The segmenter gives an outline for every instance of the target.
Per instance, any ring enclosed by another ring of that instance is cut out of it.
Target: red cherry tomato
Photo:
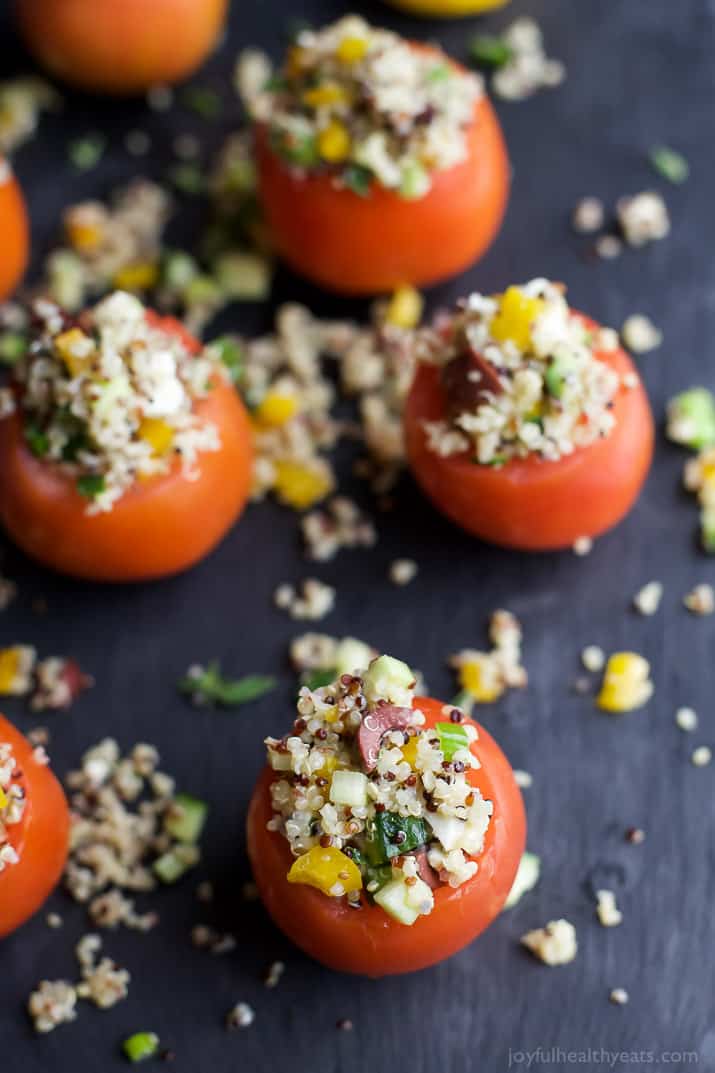
[[[29,224],[24,199],[18,183],[5,159],[0,155],[0,302],[8,297],[18,284],[26,268],[29,248]]]
[[[609,436],[556,461],[544,461],[535,456],[512,460],[499,468],[475,464],[468,453],[442,458],[428,448],[423,424],[445,418],[445,400],[436,367],[420,365],[407,401],[404,422],[407,452],[412,472],[424,491],[441,511],[467,531],[494,544],[526,550],[549,550],[570,547],[581,536],[594,537],[615,526],[633,506],[647,475],[653,455],[654,425],[648,398],[640,381],[635,388],[620,387],[614,402],[615,427]],[[595,355],[622,375],[636,372],[632,361],[622,349]],[[583,318],[594,331],[598,328],[593,322]]]
[[[261,126],[255,131],[260,195],[273,245],[294,271],[329,289],[350,294],[366,294],[391,290],[401,284],[428,285],[462,272],[486,251],[499,229],[506,207],[509,183],[509,162],[499,122],[486,95],[476,103],[474,119],[467,134],[468,148],[466,159],[453,167],[433,173],[431,189],[421,199],[407,200],[374,182],[366,198],[338,186],[328,174],[299,176],[269,148],[267,131]]]
[[[276,775],[267,767],[258,780],[250,805],[248,819],[248,850],[255,880],[266,909],[278,927],[303,951],[332,969],[375,977],[414,971],[442,961],[473,941],[499,914],[511,888],[525,844],[526,822],[521,795],[506,757],[491,736],[482,728],[477,726],[479,738],[471,747],[482,766],[469,772],[469,780],[495,806],[475,875],[459,887],[441,886],[434,891],[435,903],[432,913],[419,918],[412,926],[404,926],[365,899],[360,909],[350,908],[343,899],[332,898],[309,886],[288,883],[286,877],[294,858],[284,835],[266,829],[271,816],[270,785]],[[416,698],[413,704],[425,714],[427,728],[444,719],[442,702],[427,698]]]
[[[70,813],[62,788],[48,766],[34,760],[32,746],[7,719],[0,715],[0,743],[10,744],[20,773],[17,781],[25,789],[26,803],[22,821],[7,828],[10,843],[21,856],[16,864],[6,866],[0,874],[0,938],[7,936],[40,908],[59,880],[67,857],[69,841]]]
[[[242,513],[250,488],[252,460],[252,436],[249,417],[233,386],[222,380],[216,382],[208,396],[195,404],[195,414],[217,425],[221,439],[221,449],[200,455],[200,478],[188,480],[177,461],[168,474],[135,483],[114,505],[112,511],[94,516],[86,515],[86,500],[77,491],[73,480],[55,466],[35,457],[26,446],[19,413],[0,422],[0,520],[16,543],[31,557],[56,570],[83,578],[108,581],[135,581],[170,575],[186,569],[208,555]],[[177,320],[151,315],[151,320],[167,332],[178,334],[192,351],[200,347]]]
[[[157,84],[173,83],[190,75],[203,61],[214,46],[224,26],[228,0],[90,0],[17,0],[17,16],[25,41],[39,62],[55,76],[85,89],[116,94],[140,93]]]

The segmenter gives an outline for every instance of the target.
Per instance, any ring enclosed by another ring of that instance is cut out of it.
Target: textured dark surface
[[[212,804],[202,872],[215,881],[220,896],[209,914],[191,896],[198,876],[156,897],[161,925],[148,936],[107,933],[105,949],[133,972],[129,999],[106,1014],[84,1005],[78,1022],[36,1041],[22,1008],[36,980],[73,974],[73,943],[87,928],[82,911],[59,892],[51,904],[66,917],[63,931],[50,931],[40,915],[0,949],[0,1066],[8,1073],[106,1073],[123,1065],[117,1046],[128,1033],[150,1027],[176,1052],[176,1073],[290,1069],[320,1073],[387,1073],[399,1066],[421,1073],[502,1073],[513,1051],[602,1049],[627,1055],[581,1057],[579,1069],[682,1069],[694,1065],[661,1052],[696,1051],[700,1070],[715,1070],[713,862],[713,770],[692,768],[688,756],[694,744],[712,743],[715,621],[689,616],[680,603],[684,591],[715,572],[694,548],[694,505],[678,491],[681,455],[660,437],[654,471],[635,512],[584,561],[568,554],[530,558],[483,547],[460,534],[426,506],[408,479],[401,485],[396,512],[379,518],[380,541],[374,553],[347,552],[315,572],[338,587],[337,609],[324,624],[326,631],[360,636],[424,669],[434,694],[451,695],[444,657],[461,646],[481,646],[489,611],[504,605],[523,618],[529,689],[479,713],[516,765],[534,773],[527,795],[531,848],[544,858],[541,885],[471,948],[432,971],[378,983],[335,976],[303,958],[272,929],[259,905],[242,905],[244,817],[265,734],[287,725],[294,688],[284,655],[297,626],[271,606],[275,584],[305,576],[295,517],[270,504],[254,508],[211,559],[185,577],[142,588],[105,588],[77,584],[43,573],[8,548],[5,571],[20,582],[21,596],[0,619],[0,642],[29,641],[43,653],[71,653],[96,676],[96,687],[69,713],[51,716],[53,763],[62,774],[102,735],[157,743],[165,769]],[[670,394],[693,381],[715,382],[712,359],[715,324],[715,215],[712,210],[715,5],[711,0],[521,0],[480,24],[490,29],[527,10],[542,21],[551,54],[566,60],[570,75],[562,88],[521,104],[499,104],[516,173],[508,219],[494,250],[468,276],[430,295],[434,304],[474,287],[492,289],[542,273],[568,281],[572,303],[614,326],[635,310],[650,313],[666,333],[663,348],[640,361],[658,419]],[[174,133],[201,126],[180,110],[166,118],[135,104],[99,103],[77,96],[15,160],[29,198],[38,253],[50,243],[62,205],[131,177],[137,166],[123,151],[122,134],[139,125],[156,135],[148,171],[164,174]],[[674,222],[668,240],[610,263],[591,261],[568,227],[568,212],[579,196],[596,192],[608,201],[653,185],[664,188]],[[656,693],[647,710],[612,719],[569,691],[582,644],[641,650],[653,663]],[[212,656],[236,673],[283,670],[278,693],[237,713],[193,710],[177,697],[173,683],[191,661]],[[290,12],[278,0],[235,3],[230,37],[202,75],[233,101],[226,79],[238,46],[255,42],[278,52]],[[577,924],[580,951],[572,966],[548,970],[518,948],[519,934],[563,914]],[[437,37],[461,57],[478,20],[449,24],[411,21],[375,4],[366,13],[416,36]],[[98,170],[77,179],[66,160],[66,140],[99,128],[108,131],[113,146]],[[663,142],[680,148],[691,160],[693,178],[683,188],[666,188],[644,159],[650,145]],[[191,948],[188,927],[206,919],[238,933],[238,952],[214,959]],[[615,888],[625,916],[621,928],[604,931],[595,920],[591,885]],[[655,619],[640,619],[628,609],[633,592],[653,577],[665,582],[664,604]],[[360,311],[281,276],[278,297],[305,297],[317,311]],[[385,584],[386,567],[397,553],[416,557],[422,570],[404,591]],[[223,1014],[240,999],[257,1010],[254,1027],[229,1037],[222,1028]],[[22,69],[25,63],[6,19],[0,22],[0,72]],[[223,320],[241,330],[269,325],[269,309],[236,308]],[[677,731],[672,714],[683,703],[698,708],[702,726],[695,737]],[[344,10],[338,2],[308,0],[298,13],[316,23]],[[277,991],[264,991],[261,974],[276,956],[288,965]],[[568,1061],[559,1053],[532,1057],[532,1068],[558,1069]],[[624,1009],[608,1004],[610,988],[627,987],[632,1000]],[[630,824],[646,828],[645,844],[629,846],[622,835]],[[37,723],[18,703],[7,710],[24,730]],[[201,130],[208,152],[222,137],[218,126]],[[41,594],[49,603],[44,619],[32,614],[31,600]],[[352,1034],[334,1028],[344,1016],[355,1021]],[[239,110],[231,103],[221,127],[229,128]]]

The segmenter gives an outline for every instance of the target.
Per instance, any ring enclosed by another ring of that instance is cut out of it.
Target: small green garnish
[[[183,291],[199,273],[199,267],[195,259],[189,254],[180,250],[168,250],[164,255],[161,268],[161,275],[162,285],[176,291]]]
[[[272,147],[285,160],[300,167],[310,167],[316,165],[319,161],[319,156],[317,148],[317,141],[314,135],[305,135],[298,137],[293,135],[289,138],[285,136],[272,138]]]
[[[205,704],[217,704],[228,707],[238,706],[260,698],[275,688],[277,684],[275,678],[269,676],[251,675],[238,679],[223,678],[218,661],[212,661],[205,667],[196,667],[178,682],[178,687],[181,692],[192,696],[196,703]]]
[[[77,479],[76,484],[77,491],[85,498],[92,499],[102,493],[105,489],[105,479],[103,475],[95,474],[82,475]]]
[[[434,725],[440,742],[440,746],[446,761],[451,761],[454,755],[458,750],[463,749],[469,750],[470,745],[470,741],[467,735],[465,727],[458,723],[453,723],[441,722]]]
[[[495,35],[479,35],[472,39],[469,49],[470,58],[476,65],[496,68],[503,66],[512,58],[512,50],[504,39]]]
[[[475,464],[480,465],[484,465],[497,468],[505,464],[508,460],[507,456],[498,455],[486,462],[481,462],[477,459],[474,459]]]
[[[225,365],[234,384],[239,383],[243,375],[244,367],[244,354],[242,346],[238,340],[230,336],[226,335],[213,340],[209,345],[210,349],[214,352],[219,360]]]
[[[11,366],[15,364],[27,352],[28,340],[24,335],[18,332],[7,331],[0,335],[0,363]]]
[[[421,163],[413,160],[407,163],[403,168],[401,182],[399,189],[399,195],[406,200],[413,200],[422,197],[425,193],[429,185],[429,179],[427,171]]]
[[[37,457],[44,457],[49,452],[49,440],[47,434],[37,426],[30,424],[26,424],[24,428],[25,439],[32,453]]]
[[[342,181],[345,187],[361,197],[368,197],[369,195],[373,177],[372,173],[369,169],[358,164],[349,164],[342,173]]]
[[[206,179],[204,173],[196,163],[184,162],[176,165],[169,170],[168,177],[171,182],[179,192],[193,196],[202,194],[206,186]]]
[[[79,171],[87,171],[93,169],[100,161],[106,148],[106,138],[100,134],[92,134],[69,143],[68,153],[71,164]]]
[[[687,159],[677,151],[665,146],[656,146],[649,151],[649,158],[652,166],[662,177],[674,184],[682,184],[688,179],[690,170]]]
[[[394,857],[411,851],[429,842],[429,829],[422,818],[410,817],[403,817],[396,813],[385,811],[374,814],[374,818],[368,822],[365,851],[368,863],[373,866],[385,864]]]
[[[208,806],[206,802],[186,793],[179,793],[174,796],[164,820],[165,830],[177,841],[190,844],[198,841],[208,816]]]
[[[438,83],[447,80],[449,77],[451,72],[449,64],[439,64],[429,70],[427,74],[427,81],[431,83]]]
[[[153,1057],[157,1054],[159,1047],[159,1038],[154,1032],[138,1032],[129,1037],[123,1042],[122,1046],[124,1053],[131,1063],[135,1063]]]
[[[329,669],[320,669],[303,672],[300,679],[301,685],[306,687],[311,691],[327,686],[333,683],[338,676],[335,668]]]
[[[222,110],[222,101],[220,95],[215,91],[207,87],[197,85],[186,87],[181,96],[182,102],[186,108],[194,112],[202,118],[210,120],[218,119]]]

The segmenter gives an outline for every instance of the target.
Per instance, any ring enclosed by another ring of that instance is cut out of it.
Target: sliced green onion
[[[47,434],[37,426],[30,424],[26,424],[24,428],[25,439],[32,453],[37,457],[42,457],[46,456],[49,450],[49,440]]]
[[[138,1032],[127,1038],[122,1044],[123,1050],[127,1058],[133,1063],[139,1062],[155,1056],[159,1048],[159,1038],[154,1032]]]
[[[77,491],[84,497],[90,499],[94,498],[100,494],[105,490],[105,479],[103,475],[93,474],[89,474],[81,476],[77,479],[76,484]]]
[[[342,181],[345,187],[361,197],[368,197],[373,178],[373,174],[369,169],[358,164],[349,164],[342,173]]]
[[[179,683],[179,690],[194,697],[199,703],[217,703],[228,707],[237,706],[258,699],[274,689],[277,683],[273,677],[257,675],[251,675],[238,679],[230,679],[222,677],[218,661],[213,661],[205,668],[198,668],[196,673],[187,674]]]
[[[243,376],[244,368],[244,354],[242,344],[236,339],[228,335],[217,338],[209,344],[209,348],[225,366],[233,383],[238,384]]]
[[[481,35],[472,39],[469,49],[470,58],[476,65],[496,68],[503,66],[512,58],[512,49],[503,38],[493,35]]]
[[[440,746],[446,760],[450,762],[457,750],[464,749],[469,750],[470,742],[465,727],[458,723],[445,723],[436,723],[435,728],[440,741]]]
[[[0,336],[0,363],[12,366],[26,353],[28,346],[28,340],[24,335],[18,332],[7,331]]]
[[[222,109],[222,101],[220,95],[210,87],[198,86],[187,86],[180,97],[184,106],[204,119],[213,120],[220,116]]]
[[[662,177],[674,184],[681,184],[688,180],[690,170],[688,160],[677,151],[665,146],[656,146],[649,151],[649,158],[652,166]]]
[[[92,134],[72,142],[68,145],[68,155],[73,166],[80,171],[87,171],[93,169],[100,161],[106,148],[106,138],[100,134]]]

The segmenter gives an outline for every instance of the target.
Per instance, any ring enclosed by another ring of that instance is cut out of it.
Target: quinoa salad
[[[273,815],[268,828],[285,836],[295,859],[287,875],[288,882],[307,884],[334,898],[345,898],[353,908],[372,902],[403,925],[410,925],[434,909],[434,891],[442,885],[458,888],[475,875],[494,807],[467,778],[470,771],[480,766],[471,749],[478,732],[459,708],[445,704],[443,721],[425,729],[425,716],[414,704],[415,675],[406,664],[384,655],[373,660],[366,670],[342,675],[331,684],[313,690],[301,688],[292,732],[281,739],[267,738],[268,763],[277,776],[270,789]]]
[[[77,490],[87,499],[87,514],[107,512],[136,481],[168,473],[177,457],[189,479],[199,476],[199,455],[220,450],[221,444],[217,426],[194,413],[194,403],[208,396],[213,382],[226,375],[220,362],[207,354],[193,355],[181,338],[149,323],[145,307],[135,296],[117,290],[79,319],[71,318],[53,303],[40,298],[32,307],[38,328],[34,342],[16,368],[16,384],[26,443],[36,457],[55,464],[76,483]]]
[[[24,815],[26,800],[24,788],[21,781],[22,774],[18,767],[10,744],[0,742],[0,873],[8,866],[16,864],[20,858],[17,851],[10,841],[9,828],[20,823]]]
[[[632,387],[628,374],[622,378],[597,355],[617,348],[617,335],[607,329],[593,331],[570,309],[561,286],[540,278],[521,286],[511,286],[502,295],[491,296],[475,293],[466,298],[449,323],[447,332],[424,329],[418,342],[421,357],[439,366],[447,416],[442,420],[424,423],[429,447],[442,458],[470,452],[477,463],[495,466],[533,454],[545,460],[557,460],[610,435],[615,425],[614,401],[621,386]]]
[[[483,89],[479,77],[460,69],[438,48],[418,48],[392,32],[372,27],[357,15],[349,15],[319,31],[305,30],[298,35],[281,70],[274,74],[266,57],[252,50],[244,54],[239,67],[239,87],[251,118],[267,127],[271,147],[285,162],[303,172],[330,171],[338,183],[367,197],[372,181],[409,199],[422,197],[429,191],[433,174],[462,162],[467,157],[467,132]]]

